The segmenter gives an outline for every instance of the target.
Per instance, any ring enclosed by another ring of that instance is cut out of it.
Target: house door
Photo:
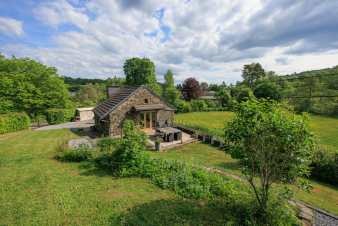
[[[155,128],[156,126],[156,112],[148,111],[146,112],[141,112],[140,115],[140,123],[142,128]]]

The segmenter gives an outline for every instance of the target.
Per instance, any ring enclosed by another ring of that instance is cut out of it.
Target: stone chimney
[[[111,86],[107,88],[107,97],[110,98],[116,94],[121,90],[121,87],[119,86]]]

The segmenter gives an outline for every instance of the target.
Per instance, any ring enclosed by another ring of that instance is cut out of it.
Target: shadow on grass
[[[94,160],[89,161],[81,162],[79,165],[80,175],[89,176],[93,176],[104,177],[108,176],[112,177],[112,172],[109,168],[105,167],[102,167],[94,162]]]
[[[145,226],[154,226],[183,225],[187,226],[204,225],[211,225],[215,226],[228,224],[233,225],[244,225],[245,223],[240,221],[248,217],[242,215],[247,211],[241,211],[241,206],[235,207],[233,202],[226,203],[223,201],[211,201],[207,202],[191,200],[176,199],[178,200],[158,200],[147,203],[131,208],[125,214],[118,216],[111,217],[112,225]]]
[[[99,138],[100,136],[101,135],[94,130],[95,129],[89,128],[70,128],[70,131],[76,135],[80,137],[88,136],[89,137],[92,139]]]

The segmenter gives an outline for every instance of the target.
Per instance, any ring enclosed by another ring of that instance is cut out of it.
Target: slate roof
[[[102,119],[112,111],[120,104],[127,100],[130,95],[140,87],[122,87],[119,92],[114,95],[108,99],[102,102],[94,109],[94,113],[99,116],[100,119]]]
[[[152,91],[145,86],[141,85],[143,86],[133,87],[121,87],[119,91],[108,99],[102,102],[96,107],[94,109],[94,114],[98,116],[100,120],[107,116],[107,115],[115,109],[121,104],[129,98],[134,92],[140,88],[144,88],[146,89],[154,95],[157,96],[163,101],[161,98]],[[169,105],[163,107],[167,110],[172,110],[174,111],[175,109],[170,107]]]

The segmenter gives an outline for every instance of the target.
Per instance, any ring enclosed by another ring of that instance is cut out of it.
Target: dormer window
[[[148,104],[148,99],[144,99],[144,103],[147,104]]]

